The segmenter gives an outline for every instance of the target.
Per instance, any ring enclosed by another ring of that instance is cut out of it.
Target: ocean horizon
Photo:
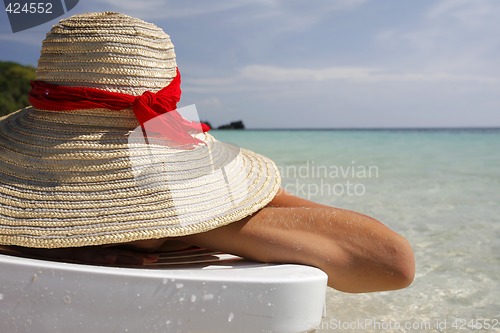
[[[243,130],[252,131],[500,131],[500,126],[486,126],[482,127],[335,127],[331,127],[305,128],[298,127],[286,128],[262,128],[258,127],[254,128],[246,128]],[[242,129],[220,129],[214,128],[213,131],[237,131]]]
[[[331,289],[327,293],[326,316],[318,328],[318,332],[452,332],[480,330],[500,333],[500,289],[497,284],[500,273],[500,128],[443,128],[406,129],[285,129],[213,130],[213,135],[219,140],[258,152],[273,159],[281,172],[282,184],[288,191],[307,199],[337,207],[357,211],[374,217],[408,239],[414,250],[416,258],[416,279],[410,287],[397,291],[362,294],[347,294]]]

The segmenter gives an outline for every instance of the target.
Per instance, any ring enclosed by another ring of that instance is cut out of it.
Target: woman
[[[90,13],[71,17],[54,26],[44,41],[30,98],[33,107],[18,111],[0,120],[0,245],[13,246],[19,252],[52,259],[104,264],[133,264],[157,261],[156,251],[161,247],[182,244],[213,249],[264,262],[297,263],[318,267],[328,274],[330,287],[347,292],[363,292],[396,289],[408,286],[414,278],[414,256],[407,241],[374,219],[357,213],[317,204],[291,195],[280,189],[280,179],[275,164],[264,156],[219,142],[207,133],[207,127],[182,118],[175,108],[180,97],[180,76],[169,36],[152,24],[118,13]]]

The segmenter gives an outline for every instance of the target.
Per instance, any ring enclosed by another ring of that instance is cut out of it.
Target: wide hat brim
[[[208,231],[242,219],[256,212],[270,202],[280,188],[280,178],[276,166],[270,159],[250,151],[218,141],[207,133],[196,135],[202,143],[190,149],[180,149],[145,141],[140,135],[134,137],[129,130],[137,125],[132,111],[113,111],[102,109],[66,111],[46,111],[27,108],[0,119],[0,244],[42,248],[74,247],[122,243],[139,240],[181,236]]]

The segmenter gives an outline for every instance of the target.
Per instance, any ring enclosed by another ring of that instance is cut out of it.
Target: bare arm
[[[376,220],[362,214],[321,205],[282,193],[276,197],[270,205],[244,220],[204,233],[182,237],[183,241],[199,246],[231,253],[259,261],[269,262],[306,264],[320,268],[329,275],[329,286],[342,291],[351,292],[362,292],[388,290],[406,287],[412,282],[414,275],[414,257],[410,246],[406,240]]]

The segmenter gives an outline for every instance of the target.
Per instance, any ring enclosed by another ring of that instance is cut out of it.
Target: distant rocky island
[[[217,127],[213,127],[208,121],[201,121],[204,123],[210,126],[210,128],[221,130],[244,130],[245,128],[243,121],[239,120],[238,121],[234,121],[229,123],[230,124],[225,124]]]
[[[232,129],[241,130],[245,129],[245,127],[243,123],[244,122],[240,120],[238,121],[230,122],[229,124],[225,124],[218,127],[217,129],[225,130],[226,129]]]

